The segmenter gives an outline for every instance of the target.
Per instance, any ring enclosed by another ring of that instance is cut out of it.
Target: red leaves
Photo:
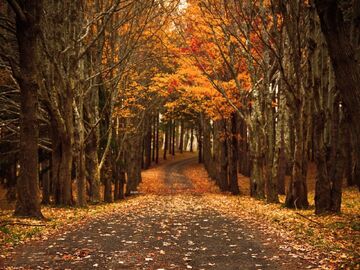
[[[198,53],[200,50],[201,46],[203,42],[193,37],[190,42],[190,48],[191,52],[196,53]]]
[[[202,51],[202,49],[203,41],[200,40],[195,37],[191,37],[187,47],[184,47],[180,48],[180,52],[186,55],[187,54],[199,55]]]
[[[169,85],[167,91],[170,94],[174,92],[178,87],[179,86],[179,82],[175,79],[172,79],[169,83]]]

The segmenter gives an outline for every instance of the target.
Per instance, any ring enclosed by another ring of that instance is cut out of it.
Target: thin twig
[[[321,223],[313,220],[309,218],[304,215],[300,214],[299,212],[295,212],[296,214],[314,223],[324,228],[326,227]]]

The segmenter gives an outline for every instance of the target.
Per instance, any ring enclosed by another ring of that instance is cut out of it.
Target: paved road
[[[170,163],[163,166],[163,169],[165,173],[165,183],[173,193],[178,193],[184,190],[188,190],[192,188],[193,187],[192,183],[183,173],[187,166],[192,164],[196,162],[197,161],[197,157],[192,157],[194,158],[190,158]]]
[[[254,228],[250,228],[247,224],[223,215],[207,205],[206,196],[186,194],[168,194],[166,195],[146,195],[146,202],[139,207],[126,213],[115,213],[105,220],[99,219],[86,225],[82,228],[56,236],[44,241],[17,248],[12,261],[6,262],[8,266],[23,267],[27,269],[157,269],[212,269],[221,270],[244,269],[303,269],[307,267],[306,263],[285,254],[279,254],[279,249],[264,244],[263,235]],[[191,183],[181,172],[192,162],[197,162],[194,158],[165,165],[164,169],[168,179],[166,183],[176,190],[191,187]]]

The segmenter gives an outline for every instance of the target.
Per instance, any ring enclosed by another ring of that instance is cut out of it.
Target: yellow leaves
[[[122,35],[130,31],[131,27],[131,24],[128,22],[123,24],[119,27],[118,32],[122,34]]]
[[[230,42],[232,43],[236,43],[234,44],[238,43],[238,39],[232,35],[230,37]]]

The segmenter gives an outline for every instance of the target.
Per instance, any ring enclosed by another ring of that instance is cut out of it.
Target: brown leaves
[[[28,242],[30,240],[45,240],[49,238],[49,236],[73,229],[82,226],[88,222],[95,219],[104,218],[113,214],[118,211],[125,213],[131,210],[131,212],[143,205],[144,198],[146,201],[146,196],[135,199],[135,200],[131,199],[117,203],[109,204],[100,204],[95,206],[91,206],[87,208],[55,208],[47,206],[43,207],[42,210],[43,214],[50,220],[45,223],[47,226],[27,226],[17,225],[16,223],[38,224],[40,222],[29,219],[20,219],[13,217],[12,210],[4,211],[2,218],[3,222],[15,223],[14,225],[3,227],[0,226],[0,245],[2,248],[0,251],[0,255],[4,256],[17,245]],[[80,250],[73,256],[82,256],[89,251],[84,250]],[[65,258],[70,259],[70,257]]]
[[[283,208],[280,204],[269,204],[246,196],[238,197],[213,194],[207,195],[209,206],[221,212],[225,215],[232,216],[239,219],[251,223],[265,233],[269,233],[273,235],[263,245],[274,245],[274,237],[281,239],[284,243],[280,245],[280,249],[288,253],[295,258],[300,257],[314,262],[320,261],[322,265],[328,269],[334,269],[342,265],[350,268],[355,266],[356,260],[360,255],[358,247],[360,242],[360,236],[359,231],[352,229],[354,222],[359,218],[358,206],[354,205],[354,200],[357,191],[353,189],[345,189],[343,196],[343,214],[339,215],[321,216],[314,215],[312,209],[298,211],[301,215],[300,217],[295,210]],[[349,209],[347,205],[353,205]],[[324,225],[320,227],[317,223]],[[280,200],[284,200],[283,195]],[[312,197],[312,192],[309,197]]]

